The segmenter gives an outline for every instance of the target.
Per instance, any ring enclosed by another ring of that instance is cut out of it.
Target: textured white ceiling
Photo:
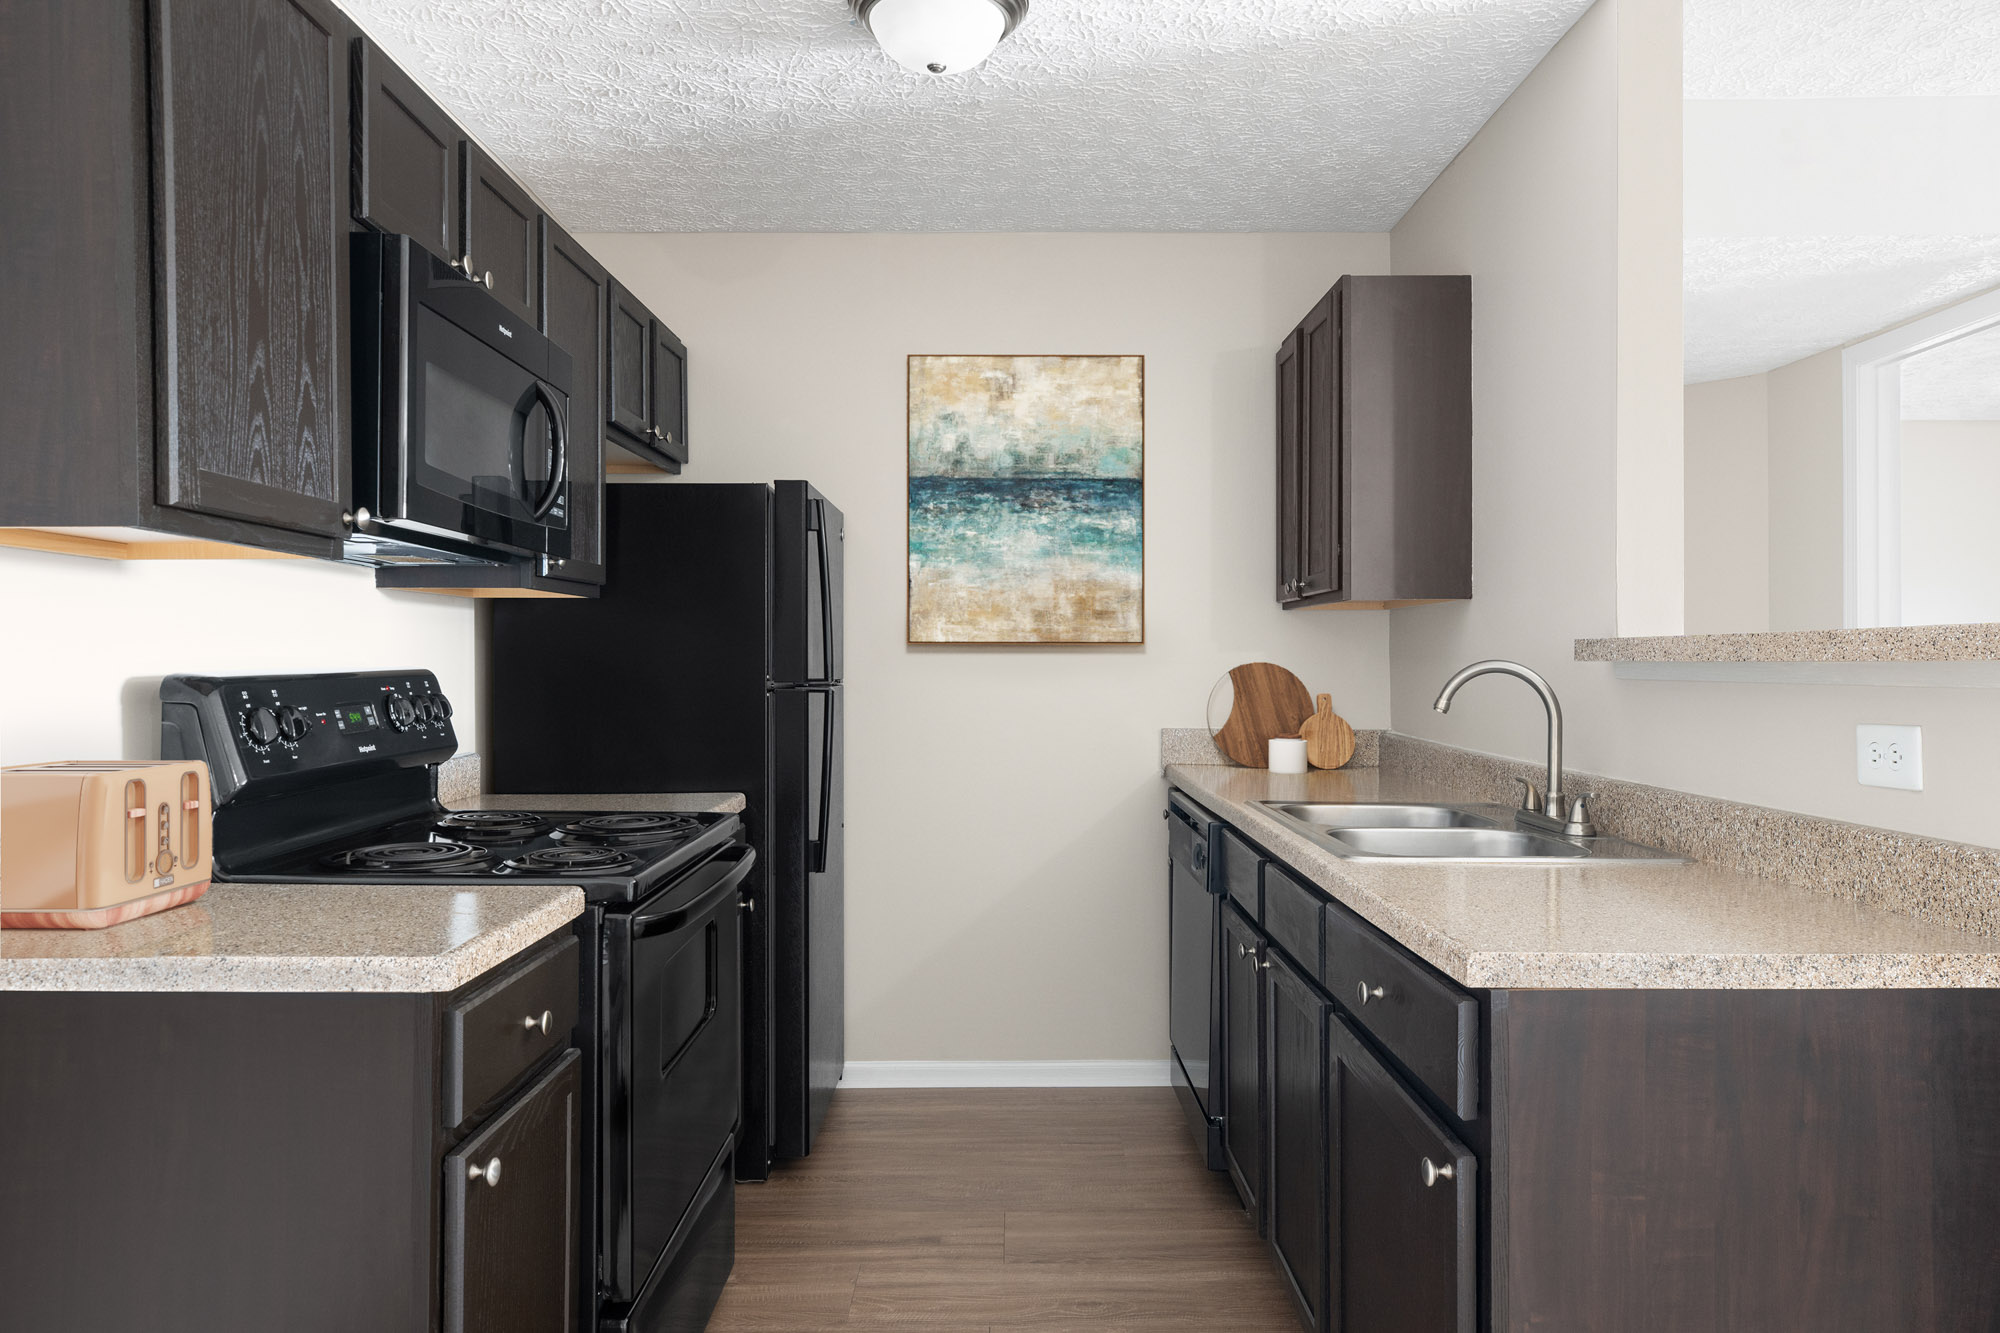
[[[1034,0],[1028,21],[975,72],[936,80],[897,68],[836,0],[342,0],[363,26],[516,171],[572,230],[1384,230],[1394,223],[1590,3],[1586,0]]]
[[[2000,284],[2000,153],[1991,98],[2000,97],[2000,0],[1684,0],[1684,80],[1686,98],[1685,373],[1689,383],[1763,372]]]
[[[2000,421],[2000,325],[1909,358],[1901,366],[1901,415],[1904,420]]]
[[[1994,0],[1684,0],[1684,95],[1700,99],[2000,95],[2000,4]]]

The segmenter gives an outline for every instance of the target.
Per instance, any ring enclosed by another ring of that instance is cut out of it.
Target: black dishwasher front
[[[1211,1076],[1221,1068],[1220,1049],[1220,877],[1212,872],[1212,843],[1217,825],[1213,818],[1177,791],[1170,793],[1166,815],[1169,833],[1170,962],[1170,1034],[1175,1088],[1209,1167],[1220,1171],[1226,1166],[1222,1144],[1222,1088]]]

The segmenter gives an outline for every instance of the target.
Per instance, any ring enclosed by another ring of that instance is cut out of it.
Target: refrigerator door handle
[[[817,828],[818,832],[812,844],[810,858],[810,873],[824,874],[827,866],[834,775],[833,768],[834,744],[839,691],[837,687],[814,687],[810,692],[824,695],[820,792]]]
[[[828,545],[829,537],[825,520],[825,502],[816,500],[810,503],[811,517],[808,529],[817,533],[816,551],[820,586],[821,638],[821,658],[823,679],[837,679],[834,660],[833,593]]]

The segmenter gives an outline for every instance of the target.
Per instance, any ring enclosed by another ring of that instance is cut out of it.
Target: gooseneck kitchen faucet
[[[1454,674],[1443,686],[1433,705],[1436,712],[1446,714],[1457,691],[1472,679],[1485,674],[1506,674],[1526,682],[1539,694],[1547,715],[1547,790],[1539,792],[1528,778],[1517,779],[1526,788],[1517,821],[1575,836],[1593,836],[1596,831],[1589,818],[1587,803],[1596,793],[1582,793],[1570,800],[1563,791],[1562,745],[1563,725],[1561,706],[1553,688],[1541,674],[1522,664],[1507,660],[1491,659],[1472,663]]]

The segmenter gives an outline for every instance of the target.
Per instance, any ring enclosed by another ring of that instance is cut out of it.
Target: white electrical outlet
[[[1911,726],[1864,725],[1857,725],[1857,777],[1862,785],[1921,791],[1923,787],[1921,727]]]

